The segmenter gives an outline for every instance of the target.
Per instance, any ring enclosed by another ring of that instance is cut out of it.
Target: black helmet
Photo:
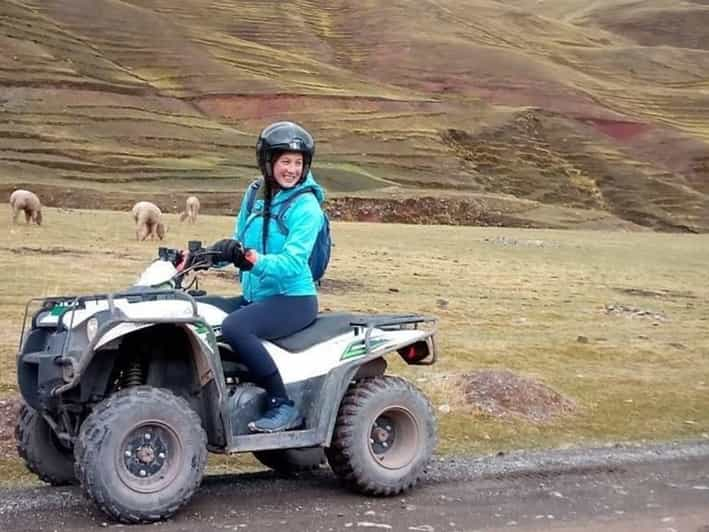
[[[303,172],[299,183],[305,179],[310,169],[315,149],[314,139],[308,131],[296,123],[288,121],[280,121],[272,124],[263,129],[259,136],[256,147],[257,161],[262,174],[267,181],[273,178],[273,158],[278,152],[289,151],[301,153],[303,157]]]

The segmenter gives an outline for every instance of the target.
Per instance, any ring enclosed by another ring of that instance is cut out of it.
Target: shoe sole
[[[304,422],[304,417],[299,417],[293,422],[287,425],[283,428],[271,429],[260,429],[254,425],[254,422],[250,422],[247,426],[250,431],[256,433],[271,433],[282,432],[295,429],[301,427]]]

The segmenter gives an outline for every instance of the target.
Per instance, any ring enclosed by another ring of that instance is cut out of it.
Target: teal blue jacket
[[[258,301],[276,295],[286,295],[299,296],[317,294],[308,261],[319,232],[324,222],[324,217],[321,205],[325,198],[325,192],[309,171],[305,180],[291,189],[283,189],[277,192],[272,199],[267,242],[267,249],[263,250],[263,207],[264,201],[261,186],[250,215],[247,211],[246,194],[242,200],[240,210],[236,220],[234,238],[240,241],[245,248],[255,249],[259,254],[259,258],[251,271],[241,271],[240,278],[244,298],[248,301]],[[302,193],[287,206],[283,219],[288,232],[285,234],[275,218],[280,212],[287,199],[302,188],[311,188],[314,193]]]

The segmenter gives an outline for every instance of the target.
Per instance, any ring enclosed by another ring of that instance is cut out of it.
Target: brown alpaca
[[[144,240],[149,237],[153,239],[157,237],[161,240],[165,237],[166,228],[161,219],[162,214],[159,208],[153,203],[145,201],[140,201],[135,204],[132,209],[133,217],[136,223],[136,240]]]
[[[38,225],[41,225],[42,221],[41,204],[37,195],[29,191],[20,189],[13,192],[10,197],[10,203],[13,213],[13,223],[17,224],[17,219],[19,215],[20,211],[24,211],[26,223],[34,222]]]
[[[200,209],[200,203],[199,199],[195,196],[189,196],[186,200],[186,209],[180,215],[180,221],[183,222],[187,219],[191,223],[195,223]]]

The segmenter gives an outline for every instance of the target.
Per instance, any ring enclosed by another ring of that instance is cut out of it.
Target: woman
[[[315,320],[318,310],[317,294],[308,261],[324,219],[320,204],[324,199],[324,191],[315,181],[310,171],[314,150],[314,139],[304,128],[292,122],[277,122],[264,129],[259,136],[256,148],[258,164],[263,176],[262,186],[245,194],[237,219],[234,239],[219,240],[211,248],[221,253],[217,260],[234,263],[241,270],[240,277],[243,292],[239,308],[227,316],[222,325],[222,335],[249,370],[254,382],[265,389],[268,395],[268,408],[263,417],[248,424],[252,432],[273,432],[298,428],[304,420],[289,397],[277,367],[262,344],[262,340],[284,337],[305,328]],[[256,200],[249,203],[248,193],[257,194]],[[278,219],[285,221],[286,233],[282,226]]]

